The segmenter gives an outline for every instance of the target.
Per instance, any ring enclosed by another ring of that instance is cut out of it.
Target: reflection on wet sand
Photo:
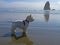
[[[44,10],[44,17],[46,22],[50,21],[49,20],[49,15],[50,11],[46,10],[45,12]]]
[[[20,44],[25,45],[33,45],[33,42],[26,36],[28,35],[23,35],[25,36],[22,36],[17,40],[16,41],[15,37],[11,37],[12,43],[17,44],[18,44],[22,45]]]

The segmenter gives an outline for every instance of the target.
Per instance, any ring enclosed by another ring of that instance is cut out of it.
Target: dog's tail
[[[14,23],[16,21],[7,21],[10,23]]]
[[[14,21],[9,21],[7,22],[12,23]]]

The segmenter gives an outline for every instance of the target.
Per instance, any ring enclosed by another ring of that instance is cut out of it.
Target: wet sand
[[[32,14],[32,15],[35,18],[35,21],[31,23],[30,24],[27,30],[27,34],[26,37],[23,37],[17,40],[14,37],[2,37],[2,35],[6,34],[7,32],[10,32],[10,29],[11,29],[11,24],[9,22],[0,22],[0,45],[60,45],[60,14],[57,14],[55,15],[55,14],[51,14],[49,15],[49,14]],[[3,21],[6,21],[12,19],[12,20],[16,20],[17,19],[17,20],[20,20],[20,19],[25,19],[26,16],[28,15],[28,14],[25,15],[25,14],[24,15],[19,13],[9,13],[8,14],[6,13],[6,14],[1,14],[0,17],[3,17],[0,19],[0,21],[3,20]],[[9,16],[10,15],[10,16]],[[15,17],[14,16],[15,16]],[[8,17],[8,18],[7,18]],[[14,18],[13,18],[14,17]],[[58,18],[57,18],[58,17]],[[4,18],[4,19],[3,19]]]
[[[0,45],[26,45],[24,44],[29,45],[60,45],[60,30],[59,29],[55,30],[57,28],[49,29],[50,28],[46,29],[48,28],[43,29],[45,28],[35,27],[31,27],[27,29],[29,30],[26,32],[28,32],[26,36],[27,37],[23,37],[17,40],[13,37],[0,37]]]

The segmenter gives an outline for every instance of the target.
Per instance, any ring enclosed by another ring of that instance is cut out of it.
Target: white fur
[[[11,31],[14,35],[16,32],[15,28],[16,29],[17,28],[21,28],[23,31],[24,32],[26,33],[26,31],[29,25],[28,21],[27,23],[28,20],[29,22],[32,22],[34,20],[32,16],[30,15],[26,17],[28,18],[24,19],[27,20],[27,21],[25,21],[24,22],[25,22],[25,26],[24,24],[23,21],[19,21],[15,22],[12,22],[12,27]]]

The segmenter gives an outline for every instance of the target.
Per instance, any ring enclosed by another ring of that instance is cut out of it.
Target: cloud
[[[23,7],[28,8],[32,8],[35,9],[33,8],[39,9],[43,7],[44,6],[44,2],[9,2],[11,3],[0,1],[0,7],[9,8],[22,8]]]
[[[60,4],[57,2],[51,2],[50,6],[51,4],[51,9],[53,9],[60,10]]]
[[[44,1],[38,2],[23,2],[17,1],[13,2],[15,1],[11,2],[7,2],[3,1],[0,0],[0,8],[22,8],[35,9],[42,10],[44,6],[45,2]],[[59,6],[60,6],[60,2],[56,3],[57,2],[50,2],[52,10],[53,8],[56,9],[60,9]]]
[[[59,4],[60,4],[60,1],[56,2]]]

